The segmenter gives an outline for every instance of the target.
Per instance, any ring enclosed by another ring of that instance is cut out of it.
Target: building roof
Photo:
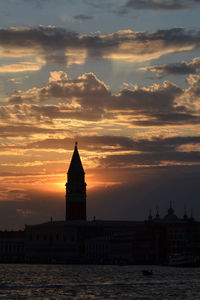
[[[80,227],[91,226],[110,227],[130,227],[139,225],[145,223],[141,221],[132,221],[104,220],[87,221],[83,220],[79,220],[61,221],[52,221],[51,219],[51,221],[39,224],[31,225],[26,225],[26,228],[40,228],[52,226],[55,227]]]

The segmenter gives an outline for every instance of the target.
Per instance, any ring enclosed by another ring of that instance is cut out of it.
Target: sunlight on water
[[[154,300],[160,299],[165,300],[174,299],[195,300],[199,300],[200,290],[200,268],[193,268],[189,269],[179,268],[157,267],[158,266],[151,267],[154,273],[153,276],[142,276],[142,270],[146,267],[142,266],[86,266],[44,265],[0,265],[0,299],[43,299],[47,300],[54,299],[84,300],[103,299],[117,299]]]

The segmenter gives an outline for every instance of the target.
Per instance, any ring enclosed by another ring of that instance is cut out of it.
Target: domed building
[[[167,215],[164,216],[163,221],[167,223],[176,223],[180,221],[182,221],[175,215],[174,210],[172,207],[172,201],[170,201],[170,209],[169,207]]]

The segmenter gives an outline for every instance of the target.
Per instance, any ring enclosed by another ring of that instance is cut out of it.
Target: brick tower
[[[85,175],[82,164],[80,158],[77,146],[77,142],[76,141],[74,151],[68,171],[67,175],[66,192],[66,221],[71,220],[86,220],[86,190]]]

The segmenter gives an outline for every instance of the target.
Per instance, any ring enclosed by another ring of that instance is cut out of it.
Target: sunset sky
[[[4,0],[0,0],[0,208],[0,229],[10,229],[23,228],[24,224],[32,224],[48,221],[52,215],[57,221],[64,218],[66,174],[76,141],[85,171],[88,191],[87,206],[88,220],[95,216],[99,219],[117,219],[142,220],[147,217],[150,207],[154,215],[157,205],[161,215],[165,214],[171,200],[178,216],[182,218],[185,206],[190,216],[192,208],[195,219],[200,219],[200,21],[200,0]]]

